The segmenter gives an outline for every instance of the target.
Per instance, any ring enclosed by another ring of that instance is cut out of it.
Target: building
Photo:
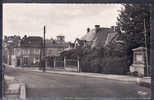
[[[118,28],[114,26],[110,27],[111,28],[100,27],[100,25],[95,25],[93,29],[87,28],[87,31],[85,35],[79,39],[78,37],[74,42],[75,43],[70,43],[68,44],[68,48],[64,49],[66,50],[69,51],[67,50],[78,48],[95,48],[93,47],[98,48],[107,47],[109,45],[114,43],[119,44],[123,42],[123,41],[118,40],[118,34],[119,36],[117,29],[118,31]]]
[[[20,46],[14,47],[13,51],[14,53],[12,55],[12,63],[13,61],[12,65],[17,66],[39,66],[40,62],[41,51],[42,47],[42,39],[41,37],[33,36],[28,36],[30,37],[25,36],[21,39]]]
[[[5,54],[4,57],[6,61],[4,62],[6,63],[13,66],[39,66],[40,64],[41,59],[43,51],[42,46],[43,48],[43,39],[41,37],[35,36],[31,36],[27,37],[26,34],[22,39],[17,36],[15,36],[5,37],[3,45],[4,50]],[[56,56],[60,56],[60,53],[67,47],[67,43],[65,41],[65,37],[63,36],[57,36],[57,38],[55,39],[46,39],[45,42],[45,55],[47,59],[47,64],[53,62],[53,60],[52,58]],[[51,67],[51,64],[50,65]]]
[[[58,37],[54,40],[55,39],[46,40],[46,55],[51,57],[52,56],[59,56],[62,51],[67,47],[67,43],[65,41],[65,37],[63,36],[56,36]]]
[[[68,46],[68,43],[65,42],[65,37],[63,36],[57,36],[57,38],[55,39],[46,40],[46,49],[45,49],[47,60],[46,64],[48,64],[45,66],[52,67],[53,67],[53,63],[54,57],[56,57],[60,56],[60,53],[64,51]]]
[[[3,53],[2,57],[3,55],[3,63],[5,63],[11,65],[13,64],[12,57],[12,56],[14,53],[14,48],[20,46],[21,37],[19,36],[13,35],[15,36],[5,36],[3,40],[2,46],[3,50],[2,53],[3,51],[2,55]]]

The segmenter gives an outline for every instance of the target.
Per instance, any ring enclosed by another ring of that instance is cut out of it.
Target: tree
[[[119,17],[116,19],[118,20],[117,24],[120,28],[121,29],[123,34],[121,34],[123,38],[123,39],[126,43],[128,52],[128,54],[132,53],[130,51],[134,48],[138,47],[139,46],[145,46],[144,27],[144,21],[145,19],[145,23],[147,32],[146,33],[147,39],[146,43],[147,41],[148,48],[150,48],[150,21],[151,5],[149,4],[123,4],[124,8],[122,9],[121,9]]]

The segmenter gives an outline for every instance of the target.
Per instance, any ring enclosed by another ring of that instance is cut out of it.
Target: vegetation
[[[132,49],[137,47],[142,46],[144,47],[145,45],[145,39],[144,35],[146,35],[147,41],[146,40],[147,46],[149,49],[150,47],[150,19],[151,9],[151,5],[147,4],[124,4],[124,9],[121,10],[120,13],[119,17],[117,18],[118,20],[117,24],[120,28],[123,34],[121,34],[123,41],[125,41],[125,42],[127,46],[126,45],[127,50],[126,48],[128,54],[126,55],[132,55]],[[146,30],[146,34],[145,32]]]
[[[144,26],[144,19],[145,21],[147,44],[148,48],[150,48],[150,5],[146,4],[124,4],[124,9],[121,9],[119,17],[116,19],[118,19],[117,26],[120,27],[118,40],[124,41],[124,44],[119,47],[118,44],[114,43],[115,44],[111,44],[106,48],[87,48],[79,48],[65,53],[64,55],[68,57],[74,57],[78,56],[80,59],[80,63],[81,71],[88,72],[104,73],[121,74],[125,74],[129,71],[129,67],[132,62],[133,58],[132,57],[132,49],[141,46],[145,46],[145,42],[144,31],[145,33]]]

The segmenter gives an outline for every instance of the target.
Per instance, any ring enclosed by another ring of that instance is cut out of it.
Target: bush
[[[127,58],[128,57],[109,57],[102,59],[101,67],[102,65],[103,69],[102,67],[102,73],[117,74],[126,74],[127,73],[129,69],[127,61],[128,61]]]
[[[110,74],[126,74],[129,70],[128,60],[127,57],[115,57],[117,56],[113,57],[93,57],[87,56],[83,58],[84,59],[79,62],[81,62],[80,64],[82,71],[87,72],[101,73]]]
[[[81,71],[86,72],[102,73],[115,74],[126,74],[129,70],[129,65],[131,64],[131,60],[132,60],[131,56],[127,56],[126,51],[124,50],[118,49],[120,50],[116,49],[112,49],[108,48],[109,49],[99,48],[94,48],[88,49],[84,48],[86,49],[81,49],[79,50],[77,49],[72,52],[70,53],[72,53],[70,57],[72,58],[73,57],[77,55],[80,57],[80,67]]]

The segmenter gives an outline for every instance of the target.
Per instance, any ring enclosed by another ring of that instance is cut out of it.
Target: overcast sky
[[[97,24],[101,25],[103,27],[109,27],[113,25],[116,25],[116,17],[117,17],[122,6],[118,4],[3,4],[3,34],[6,35],[17,35],[24,36],[25,34],[29,36],[43,36],[43,26],[46,25],[47,31],[47,38],[54,38],[58,35],[64,35],[66,41],[73,41],[78,37],[82,37],[86,32],[87,27],[92,28],[94,28],[94,25]]]

